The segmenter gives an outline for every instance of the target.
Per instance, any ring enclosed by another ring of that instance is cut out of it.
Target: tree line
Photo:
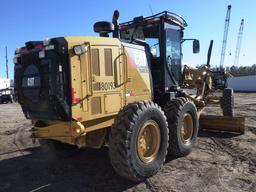
[[[229,73],[234,76],[243,76],[256,75],[256,64],[254,64],[250,66],[242,66],[238,67],[236,66],[226,67],[225,70]],[[219,68],[215,67],[214,66],[213,71],[218,70],[218,69]]]

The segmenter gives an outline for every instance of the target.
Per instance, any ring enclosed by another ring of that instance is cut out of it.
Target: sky
[[[239,62],[239,66],[246,66],[256,64],[255,50],[256,50],[256,0],[162,0],[131,0],[127,1],[121,0],[96,0],[92,1],[80,0],[46,0],[42,1],[30,0],[6,0],[1,2],[0,9],[0,77],[5,77],[5,46],[8,46],[9,58],[9,69],[10,77],[13,78],[13,59],[15,48],[23,46],[25,42],[32,40],[43,40],[50,37],[71,36],[98,36],[93,31],[93,24],[98,21],[111,21],[113,12],[117,8],[120,12],[120,22],[131,20],[136,16],[147,16],[151,15],[151,8],[154,14],[165,10],[179,14],[187,21],[188,25],[184,32],[186,38],[195,38],[200,40],[200,45],[201,49],[199,54],[192,54],[192,43],[185,42],[183,46],[183,62],[194,66],[206,63],[208,48],[211,38],[214,42],[211,62],[212,66],[218,66],[220,62],[220,58],[222,45],[225,19],[228,4],[232,5],[228,39],[224,66],[232,66],[234,63],[234,58],[239,27],[242,18],[246,19]]]

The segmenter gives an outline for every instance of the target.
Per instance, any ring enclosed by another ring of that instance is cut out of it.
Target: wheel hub
[[[182,120],[181,125],[180,133],[181,139],[184,144],[189,144],[191,141],[193,134],[194,129],[192,116],[188,113],[185,113]]]
[[[138,135],[137,144],[137,152],[140,159],[142,161],[145,163],[149,163],[155,160],[157,156],[160,146],[160,129],[158,125],[155,121],[151,120],[147,120],[141,128]]]

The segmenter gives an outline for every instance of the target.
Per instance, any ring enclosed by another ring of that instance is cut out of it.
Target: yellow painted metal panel
[[[105,109],[105,113],[116,113],[120,110],[121,106],[121,97],[120,93],[116,93],[112,94],[106,94],[104,97]]]

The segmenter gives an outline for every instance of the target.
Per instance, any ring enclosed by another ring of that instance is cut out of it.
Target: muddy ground
[[[34,145],[29,137],[30,133],[28,131],[31,127],[30,122],[25,119],[18,104],[6,104],[0,105],[0,191],[13,191],[17,192],[36,191],[66,191],[70,192],[75,191],[109,191],[113,192],[118,191],[182,191],[186,192],[197,191],[256,191],[256,94],[252,94],[238,93],[235,102],[236,115],[246,116],[246,131],[244,135],[225,133],[213,133],[200,130],[198,141],[192,153],[186,157],[176,159],[169,157],[161,171],[156,175],[141,183],[136,183],[130,182],[117,176],[111,167],[107,147],[100,150],[87,149],[79,151],[63,159],[47,159],[42,155],[42,151],[37,142]],[[215,107],[208,107],[207,111],[211,113],[220,113],[219,109]]]

